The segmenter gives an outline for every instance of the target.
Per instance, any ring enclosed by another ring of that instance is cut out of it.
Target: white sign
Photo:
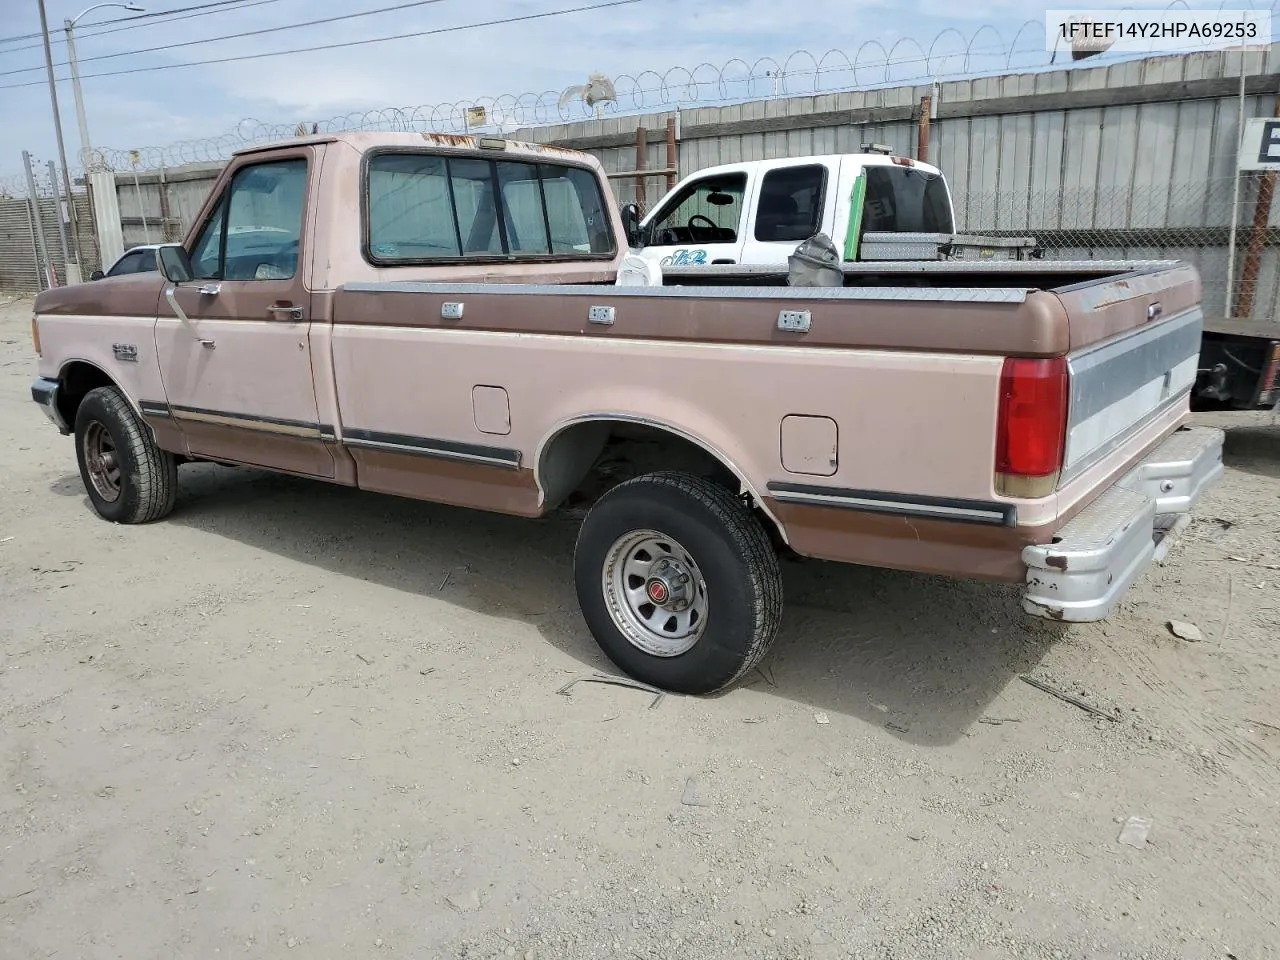
[[[1280,170],[1280,118],[1259,118],[1246,120],[1242,141],[1239,150],[1237,168],[1242,171],[1255,171]]]
[[[1185,52],[1211,50],[1267,49],[1272,41],[1271,10],[1247,10],[1128,9],[1124,10],[1050,10],[1046,12],[1046,51],[1070,50],[1076,60],[1104,52],[1120,53]]]

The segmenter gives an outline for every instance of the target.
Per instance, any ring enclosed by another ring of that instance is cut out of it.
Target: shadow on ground
[[[786,611],[778,640],[761,669],[742,682],[822,711],[850,714],[916,745],[945,745],[957,740],[984,715],[986,707],[1018,674],[1032,669],[1062,632],[1060,626],[1029,619],[1020,612],[1017,587],[960,581],[816,561],[785,562]],[[547,641],[592,669],[614,672],[589,634],[579,613],[571,575],[571,560],[578,522],[568,518],[526,520],[363,492],[282,475],[202,464],[182,467],[178,506],[169,521],[233,540],[271,554],[416,595],[438,597],[481,613],[534,623]],[[85,497],[78,475],[58,479],[50,488],[59,495]]]
[[[1271,478],[1280,477],[1280,425],[1251,425],[1228,427],[1225,433],[1223,459],[1228,466],[1253,474]]]

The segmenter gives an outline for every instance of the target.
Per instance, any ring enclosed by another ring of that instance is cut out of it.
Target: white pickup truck
[[[846,262],[955,259],[1018,260],[1035,255],[1035,238],[956,235],[954,211],[947,180],[936,166],[883,152],[859,153],[739,162],[703,169],[682,180],[656,204],[630,237],[633,253],[661,267],[694,267],[723,264],[762,265],[784,264],[800,243],[822,232],[833,240]]]

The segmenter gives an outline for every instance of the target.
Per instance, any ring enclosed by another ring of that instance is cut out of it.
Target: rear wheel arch
[[[669,444],[673,453],[701,462],[713,474],[718,472],[720,483],[735,494],[748,496],[752,507],[760,511],[767,526],[781,544],[787,544],[786,532],[779,520],[769,510],[758,490],[748,480],[744,471],[723,452],[705,439],[666,422],[624,414],[596,414],[572,419],[557,425],[539,444],[534,457],[534,473],[545,511],[550,511],[561,505],[585,480],[612,439],[641,437]]]

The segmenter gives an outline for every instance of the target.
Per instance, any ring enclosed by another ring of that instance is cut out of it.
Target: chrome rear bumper
[[[1051,543],[1026,546],[1021,554],[1028,568],[1023,610],[1037,617],[1068,622],[1091,622],[1109,617],[1125,591],[1153,561],[1157,544],[1169,531],[1168,517],[1189,513],[1197,500],[1222,474],[1223,430],[1194,426],[1176,431],[1143,461],[1062,528]]]
[[[52,423],[58,428],[61,434],[68,435],[71,431],[58,409],[57,400],[59,385],[58,381],[42,377],[33,382],[31,389],[32,398],[43,410]]]

